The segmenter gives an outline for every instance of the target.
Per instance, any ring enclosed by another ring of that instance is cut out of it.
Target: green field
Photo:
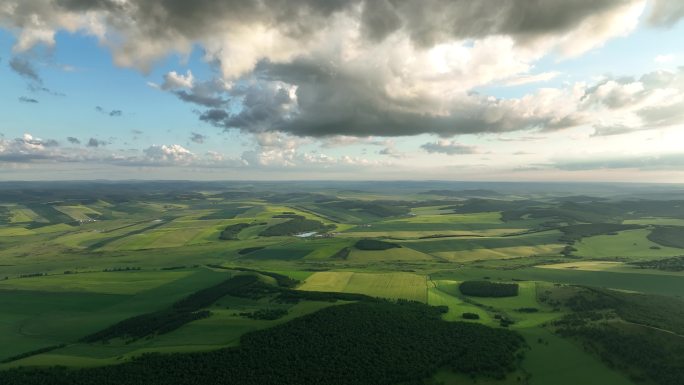
[[[603,235],[586,238],[576,244],[577,251],[573,254],[589,258],[620,258],[633,260],[646,259],[656,257],[670,257],[684,254],[684,249],[675,248],[659,245],[646,238],[651,230],[645,229],[621,231],[615,235]]]
[[[252,332],[270,330],[326,308],[353,302],[410,300],[441,307],[441,320],[508,329],[523,336],[528,345],[523,358],[502,381],[484,377],[473,378],[442,368],[425,384],[571,384],[631,384],[626,374],[603,363],[577,341],[553,334],[553,324],[573,312],[567,307],[540,302],[540,294],[577,285],[672,297],[684,297],[684,272],[657,269],[659,260],[684,254],[681,248],[662,246],[647,239],[653,230],[660,227],[660,236],[674,242],[683,217],[664,216],[661,203],[632,207],[621,202],[575,203],[578,217],[601,219],[594,227],[571,221],[564,196],[530,194],[536,201],[509,212],[502,200],[522,200],[520,193],[502,196],[496,201],[443,198],[411,192],[367,192],[324,189],[318,194],[257,192],[237,193],[227,190],[193,192],[187,200],[159,192],[114,199],[106,195],[66,203],[56,197],[25,203],[19,200],[0,202],[6,219],[0,223],[0,304],[0,360],[47,347],[65,346],[0,364],[0,370],[18,366],[46,366],[89,367],[120,364],[146,353],[213,352],[224,348],[241,346],[241,339]],[[163,311],[177,301],[239,274],[259,277],[257,290],[219,296],[200,308],[206,315],[141,339],[114,339],[106,343],[84,343],[81,338],[136,316]],[[474,279],[518,284],[518,296],[501,298],[471,297],[461,294],[459,284]],[[298,217],[327,227],[325,234],[263,236],[264,231]],[[615,228],[614,223],[646,226],[611,234],[562,238],[572,228]],[[241,223],[231,237],[220,239],[222,230]],[[275,319],[250,318],[250,314],[279,314]],[[628,264],[634,261],[651,261],[647,269]],[[463,319],[463,313],[475,313],[479,319]],[[482,212],[457,213],[462,208]]]

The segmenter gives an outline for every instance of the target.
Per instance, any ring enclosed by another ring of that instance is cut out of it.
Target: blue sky
[[[175,15],[174,1],[166,2],[165,21],[150,15],[151,2],[108,0],[111,6],[74,9],[52,0],[9,1],[0,11],[0,135],[0,179],[366,179],[556,180],[631,181],[638,172],[640,181],[684,182],[684,112],[684,47],[684,25],[676,16],[663,23],[661,14],[684,15],[684,6],[673,0],[601,0],[590,7],[584,2],[548,2],[545,10],[526,9],[529,26],[510,24],[506,10],[489,19],[484,5],[474,11],[459,0],[448,5],[437,0],[424,4],[433,17],[414,21],[415,11],[386,3],[381,9],[370,7],[362,0],[351,0],[331,14],[305,2],[288,2],[294,16],[284,20],[277,9],[234,9],[201,1],[192,16]],[[470,11],[477,13],[452,30],[449,20]],[[557,24],[534,20],[539,14],[559,20]],[[569,17],[565,6],[586,7]],[[303,33],[291,32],[302,25],[317,26]],[[365,23],[370,12],[377,12],[374,24]],[[429,31],[429,40],[416,34]]]

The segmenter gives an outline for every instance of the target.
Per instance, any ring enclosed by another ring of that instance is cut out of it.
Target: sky
[[[674,0],[280,0],[3,0],[0,4],[0,180],[176,179],[181,180],[381,180],[586,181],[684,183],[684,1]]]

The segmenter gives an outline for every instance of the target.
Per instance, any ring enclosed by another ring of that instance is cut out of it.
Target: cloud
[[[477,154],[478,152],[477,148],[473,146],[469,146],[458,143],[454,141],[443,140],[439,140],[436,142],[432,142],[421,145],[421,148],[429,153],[440,153],[450,155],[458,155]]]
[[[14,140],[0,138],[0,162],[23,162],[27,161],[51,158],[51,154],[55,154],[58,150],[59,144],[55,139],[43,139],[35,137],[27,133],[20,138],[12,139]]]
[[[684,17],[684,3],[679,0],[656,0],[653,5],[651,13],[649,16],[649,22],[653,25],[661,27],[672,27]]]
[[[654,129],[676,125],[684,123],[684,67],[676,71],[659,70],[645,74],[638,78],[631,77],[615,78],[608,78],[591,87],[586,88],[578,103],[578,110],[595,117],[595,136],[620,134],[643,130]]]
[[[504,81],[512,85],[550,80],[556,73],[531,74],[534,62],[551,53],[563,57],[575,56],[633,30],[645,8],[645,0],[506,1],[428,0],[419,2],[400,0],[273,1],[266,3],[258,0],[230,1],[196,0],[190,6],[187,1],[105,0],[95,1],[71,0],[6,0],[0,11],[0,25],[18,34],[14,50],[21,54],[37,44],[53,45],[56,30],[77,31],[97,37],[102,45],[109,48],[117,65],[149,71],[156,62],[170,54],[189,55],[195,46],[201,46],[205,60],[218,68],[216,78],[200,81],[190,72],[170,71],[157,87],[203,109],[199,119],[226,130],[235,129],[251,133],[277,132],[322,138],[336,136],[399,136],[429,133],[445,137],[467,133],[499,133],[530,129],[553,130],[581,124],[592,119],[562,104],[565,99],[573,100],[573,89],[544,91],[516,99],[496,99],[471,92],[476,87]]]
[[[322,148],[331,148],[348,146],[362,144],[374,144],[371,137],[360,137],[340,135],[322,138],[319,142]]]
[[[86,144],[87,147],[95,147],[95,148],[108,145],[109,143],[105,141],[94,138],[90,138]]]
[[[148,70],[153,63],[171,52],[188,53],[196,41],[204,46],[210,59],[219,61],[225,76],[239,76],[250,70],[259,59],[288,60],[310,50],[329,36],[335,36],[329,31],[342,25],[354,28],[354,33],[363,44],[379,44],[400,35],[417,47],[424,48],[450,41],[485,38],[491,36],[511,36],[520,46],[535,46],[543,40],[552,40],[556,45],[590,48],[621,32],[615,25],[615,19],[644,2],[635,0],[588,0],[532,2],[525,0],[471,2],[467,0],[428,0],[417,3],[410,1],[365,0],[314,1],[310,0],[261,2],[257,0],[216,2],[209,0],[193,1],[192,7],[182,0],[169,0],[161,3],[138,0],[119,1],[107,0],[89,2],[80,0],[9,0],[0,15],[0,23],[19,31],[15,51],[22,52],[37,44],[54,45],[55,30],[84,31],[97,37],[112,50],[117,64]],[[657,3],[670,4],[661,13],[676,8],[676,0],[667,2],[661,0]]]
[[[172,164],[176,165],[181,164],[187,164],[195,159],[195,155],[191,152],[180,145],[176,144],[172,145],[153,145],[142,151],[146,156],[146,161],[152,164]]]
[[[209,108],[216,108],[224,106],[230,102],[226,96],[231,88],[222,80],[218,78],[214,78],[206,81],[195,81],[191,71],[188,70],[186,75],[179,75],[174,71],[167,73],[164,77],[164,81],[161,86],[154,83],[147,83],[153,87],[167,91],[173,94],[181,100],[190,103]]]
[[[652,155],[644,155],[622,156],[588,159],[561,160],[550,165],[551,167],[568,171],[578,171],[608,169],[629,169],[652,170],[666,170],[681,171],[684,167],[684,153],[670,153],[672,154]]]
[[[100,106],[96,106],[95,109],[98,112],[102,114],[107,115],[111,117],[119,117],[123,116],[123,111],[118,109],[112,110],[108,110]]]
[[[210,109],[200,115],[201,120],[225,129],[236,129],[254,133],[276,131],[302,136],[326,137],[335,135],[358,136],[399,136],[430,133],[448,137],[456,134],[508,132],[533,128],[557,129],[577,124],[575,116],[568,116],[568,107],[549,106],[552,102],[563,103],[571,90],[546,91],[521,99],[497,99],[463,91],[447,90],[456,84],[449,82],[416,85],[409,94],[404,88],[389,91],[382,78],[372,71],[353,71],[347,74],[342,70],[304,60],[299,60],[288,64],[260,63],[257,73],[258,80],[242,90],[233,100],[237,100],[241,108]],[[363,61],[363,66],[371,65]]]
[[[612,125],[594,124],[594,132],[591,136],[593,137],[608,136],[625,134],[635,132],[641,129],[618,123]]]
[[[192,73],[189,69],[185,75],[179,74],[174,71],[172,71],[164,75],[164,81],[160,87],[164,90],[174,90],[180,88],[193,88],[194,78]]]
[[[66,96],[63,93],[49,89],[43,85],[43,80],[31,61],[29,61],[26,57],[18,56],[14,56],[9,63],[10,69],[22,77],[27,81],[27,88],[32,92],[44,92],[54,96]]]
[[[19,97],[18,100],[23,103],[36,104],[40,102],[36,99],[28,97],[22,96],[23,97]]]
[[[398,150],[394,141],[392,140],[385,140],[383,141],[379,141],[371,142],[371,144],[379,145],[384,146],[377,154],[388,156],[397,159],[405,158],[406,154]]]
[[[190,140],[195,143],[202,144],[207,138],[207,136],[197,133],[193,132],[191,134]]]
[[[55,139],[42,139],[27,133],[17,139],[6,139],[0,138],[0,162],[11,163],[94,163],[124,166],[153,166],[188,165],[188,160],[195,160],[195,156],[180,145],[155,145],[143,150],[107,150],[102,148],[106,142],[91,138],[85,147],[78,148],[76,147],[62,148]],[[79,139],[68,136],[67,141],[72,144],[80,144]],[[214,163],[203,160],[197,166],[206,166]]]
[[[393,146],[389,146],[382,149],[378,152],[378,154],[387,156],[398,159],[404,158],[406,155],[403,153],[399,151],[394,147]]]
[[[38,85],[43,83],[42,79],[36,70],[31,63],[27,59],[20,57],[15,56],[10,60],[9,65],[12,70],[19,75],[30,81],[34,82]]]
[[[299,138],[288,137],[281,134],[264,134],[254,138],[256,147],[236,157],[211,151],[201,154],[196,154],[178,144],[169,144],[153,145],[143,149],[113,150],[100,145],[62,148],[57,141],[50,139],[44,140],[26,133],[22,138],[10,139],[0,138],[0,163],[27,164],[66,164],[81,163],[107,165],[126,167],[180,167],[198,169],[252,169],[280,171],[295,170],[355,170],[359,167],[391,166],[390,162],[374,161],[359,157],[345,156],[335,157],[313,151],[307,152],[298,152],[298,147],[307,141]],[[71,137],[66,139],[72,144],[78,144],[78,139]]]

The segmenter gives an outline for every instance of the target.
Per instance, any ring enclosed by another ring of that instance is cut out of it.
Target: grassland
[[[512,202],[523,201],[520,194],[503,195],[495,202],[402,192],[367,192],[326,189],[318,193],[235,191],[202,190],[187,198],[164,191],[121,198],[107,195],[68,201],[52,196],[27,203],[17,199],[0,201],[5,219],[0,225],[0,309],[0,359],[54,345],[67,344],[62,348],[1,365],[0,369],[20,365],[98,366],[123,362],[147,352],[197,352],[238,345],[244,333],[271,328],[344,301],[301,300],[297,303],[279,303],[271,297],[259,298],[225,296],[206,309],[212,315],[189,323],[171,332],[131,342],[123,341],[93,344],[77,342],[82,337],[124,319],[163,308],[194,291],[205,288],[232,274],[257,274],[229,269],[240,268],[279,273],[300,281],[296,291],[359,294],[392,300],[405,299],[446,307],[442,319],[452,322],[463,321],[463,313],[476,313],[480,319],[466,321],[499,328],[501,316],[514,322],[507,327],[522,334],[531,346],[516,373],[504,381],[477,379],[477,383],[505,384],[530,374],[529,383],[629,384],[629,380],[588,353],[572,341],[550,334],[548,325],[568,312],[538,301],[538,293],[560,284],[582,285],[669,296],[684,296],[684,273],[635,268],[629,261],[655,261],[684,254],[684,249],[656,244],[647,238],[657,226],[682,226],[684,215],[665,216],[661,203],[630,208],[618,203],[570,204],[552,194],[528,195],[536,200],[510,213]],[[585,224],[567,216],[575,205],[581,218],[595,217],[603,223],[646,226],[609,235],[581,236],[569,246],[562,229],[570,224]],[[486,280],[518,283],[520,294],[509,298],[468,297],[459,292],[458,285],[465,280]],[[301,238],[285,233],[264,237],[265,230],[286,223],[297,215],[331,230],[327,234]],[[271,309],[287,310],[287,316],[273,321],[249,319],[239,314]],[[364,238],[400,246],[379,250],[363,250],[354,246]],[[445,383],[476,383],[466,376],[443,371],[434,378]],[[228,239],[219,239],[222,230],[243,223]],[[262,281],[275,286],[274,278],[260,275]]]
[[[628,230],[619,232],[615,235],[603,235],[586,238],[578,242],[574,246],[577,250],[574,254],[580,256],[599,259],[604,258],[635,260],[646,259],[656,257],[670,257],[684,254],[684,249],[663,246],[651,241],[647,238],[651,230],[647,229],[639,229],[635,230]]]

